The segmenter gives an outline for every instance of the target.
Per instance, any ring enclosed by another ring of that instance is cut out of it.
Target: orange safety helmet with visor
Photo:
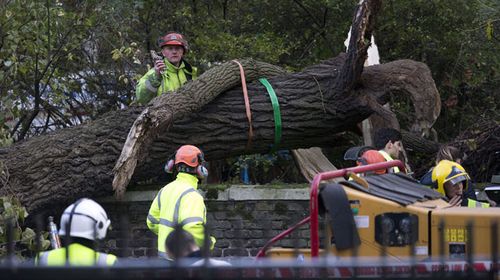
[[[208,171],[204,165],[205,161],[203,152],[195,146],[191,145],[183,145],[175,152],[175,157],[171,158],[165,166],[165,171],[168,173],[172,173],[176,165],[179,172],[185,172],[196,175],[200,178],[204,178],[208,176]]]
[[[182,46],[184,50],[185,53],[187,53],[189,49],[188,43],[187,42],[182,34],[173,32],[170,32],[163,36],[158,39],[158,46],[161,48],[165,46]]]

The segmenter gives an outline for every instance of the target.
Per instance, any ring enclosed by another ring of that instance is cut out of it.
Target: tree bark
[[[139,162],[143,162],[147,155],[151,144],[161,132],[171,126],[174,119],[174,112],[179,119],[193,113],[213,99],[222,92],[232,87],[235,75],[225,75],[230,68],[227,64],[221,71],[211,70],[205,74],[195,83],[191,83],[170,95],[163,95],[153,100],[137,119],[132,126],[121,154],[113,170],[115,174],[113,181],[113,187],[118,197],[122,196]],[[353,87],[362,84],[361,75],[366,58],[372,31],[375,25],[376,14],[381,8],[381,0],[365,0],[360,2],[354,14],[351,31],[350,48],[345,58],[335,67],[329,68],[327,73],[335,76],[335,82],[325,87],[326,92],[344,98],[352,91]],[[247,113],[250,125],[249,132],[252,138],[251,114]],[[205,88],[199,86],[207,85],[206,91],[201,91]],[[223,81],[221,83],[212,83],[217,80]],[[208,79],[211,83],[203,82]],[[245,83],[243,77],[241,83]],[[317,79],[315,83],[319,86]],[[323,94],[321,88],[319,93]],[[431,92],[437,94],[436,90]],[[377,103],[372,101],[372,105]]]
[[[30,212],[52,206],[56,203],[67,204],[79,197],[95,197],[112,194],[113,167],[119,156],[131,125],[145,107],[131,107],[124,110],[108,113],[100,119],[81,126],[64,129],[20,142],[10,147],[0,150],[0,159],[5,163],[10,175],[9,184],[1,189],[2,193],[15,193]],[[362,85],[345,96],[326,89],[335,81],[337,71],[345,61],[345,54],[306,69],[302,72],[269,78],[279,100],[283,127],[280,148],[335,147],[343,141],[345,132],[355,128],[356,124],[374,112],[373,106],[384,103],[390,94],[406,94],[417,89],[422,91],[431,90],[435,84],[428,84],[431,73],[424,63],[405,60],[367,67],[362,74]],[[251,147],[246,149],[248,127],[241,87],[234,88],[223,93],[200,110],[174,122],[170,128],[163,130],[150,149],[145,161],[138,166],[132,181],[158,177],[166,160],[178,146],[188,143],[200,146],[205,152],[207,161],[245,153],[264,153],[269,151],[274,142],[274,129],[273,110],[268,94],[259,82],[252,82],[248,87],[251,108],[253,116],[254,136]]]
[[[15,193],[31,212],[58,203],[66,204],[79,197],[88,196],[93,197],[111,193],[113,184],[118,194],[123,193],[130,179],[134,181],[148,179],[162,173],[162,165],[179,146],[187,143],[197,145],[203,149],[208,160],[224,158],[233,155],[269,152],[274,142],[275,132],[274,113],[269,96],[263,85],[258,82],[248,84],[254,135],[247,146],[249,126],[246,116],[239,76],[239,68],[233,61],[210,70],[196,80],[187,84],[174,93],[161,95],[145,107],[132,107],[125,110],[110,113],[95,121],[85,125],[61,130],[25,141],[0,151],[0,160],[4,160],[6,174],[10,174],[9,181],[0,189],[2,193]],[[353,46],[348,53],[310,67],[299,73],[282,75],[282,71],[274,66],[249,60],[240,61],[246,72],[247,80],[267,76],[277,95],[282,118],[282,138],[279,148],[334,147],[343,141],[345,132],[356,129],[359,122],[374,113],[383,116],[387,112],[381,106],[387,102],[390,94],[403,94],[411,96],[416,109],[417,122],[425,122],[428,112],[437,112],[432,105],[439,104],[439,96],[429,70],[425,64],[406,60],[362,68],[374,24],[375,16],[381,5],[380,0],[369,0],[361,3],[354,15],[351,41]],[[431,125],[435,119],[430,118]]]

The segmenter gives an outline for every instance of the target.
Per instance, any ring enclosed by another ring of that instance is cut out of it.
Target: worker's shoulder
[[[179,180],[176,180],[163,187],[163,190],[168,190],[172,191],[176,193],[187,195],[197,195],[201,196],[201,193],[197,190],[198,189],[187,182]]]
[[[105,256],[106,256],[106,257],[109,261],[113,263],[117,261],[118,259],[119,258],[115,255],[110,253],[99,252],[99,254],[101,254]]]

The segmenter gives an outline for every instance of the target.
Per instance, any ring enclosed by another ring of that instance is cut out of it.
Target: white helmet
[[[82,198],[69,206],[65,209],[61,217],[59,235],[66,236],[66,229],[69,228],[70,236],[75,237],[79,237],[91,240],[100,239],[104,239],[111,222],[108,217],[104,209],[97,203],[94,200],[86,198]]]

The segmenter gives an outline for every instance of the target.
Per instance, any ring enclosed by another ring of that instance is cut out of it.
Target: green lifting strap
[[[271,100],[274,115],[275,131],[275,138],[274,145],[272,149],[273,153],[275,151],[279,145],[281,140],[282,126],[280,110],[278,99],[274,90],[271,85],[266,78],[260,78],[259,80],[265,87],[268,93]]]

